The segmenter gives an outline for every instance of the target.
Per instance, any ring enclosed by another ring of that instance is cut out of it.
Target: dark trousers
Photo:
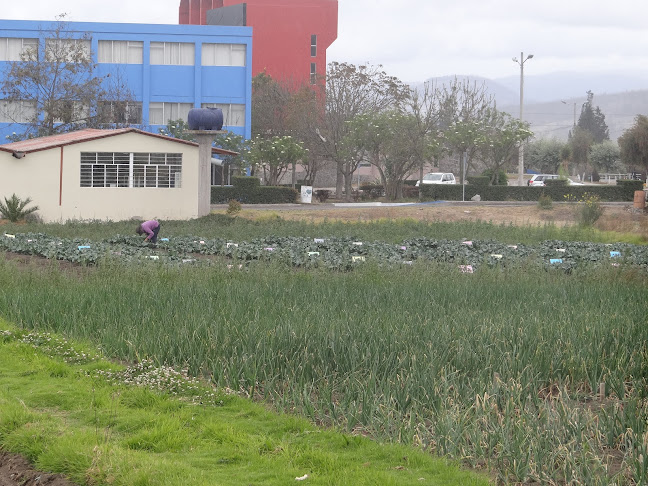
[[[153,231],[153,235],[150,239],[151,242],[153,243],[157,243],[157,239],[160,228],[160,227],[159,223],[158,226],[151,231]]]

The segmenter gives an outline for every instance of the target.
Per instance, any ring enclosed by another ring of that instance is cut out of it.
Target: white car
[[[560,179],[561,176],[554,174],[536,174],[531,177],[531,179],[527,182],[528,186],[534,186],[536,187],[541,186],[545,186],[545,181],[552,179]],[[573,181],[567,177],[568,185],[585,185],[582,183]]]
[[[429,173],[424,176],[422,180],[422,184],[456,184],[455,176],[451,173],[446,173],[436,172],[434,173]],[[417,181],[415,185],[418,188],[421,182],[421,181]]]

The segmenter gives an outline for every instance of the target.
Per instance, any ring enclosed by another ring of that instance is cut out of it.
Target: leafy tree
[[[617,143],[608,140],[601,143],[596,144],[592,146],[589,157],[592,165],[597,171],[612,172],[615,168],[620,159],[620,149]]]
[[[326,77],[325,111],[318,135],[319,152],[336,163],[338,176],[336,187],[337,194],[341,195],[343,185],[347,199],[351,198],[352,177],[359,164],[363,159],[364,151],[361,146],[353,147],[344,141],[350,133],[349,122],[360,115],[392,110],[402,107],[409,94],[409,88],[397,78],[388,75],[378,66],[364,65],[358,66],[350,64],[333,62],[329,65]]]
[[[467,168],[472,170],[479,146],[479,141],[483,139],[482,128],[486,119],[495,107],[494,97],[488,93],[484,82],[480,86],[475,82],[455,79],[449,84],[442,87],[438,95],[438,104],[440,125],[444,135],[446,146],[450,152],[461,157],[465,154],[467,159]],[[463,164],[461,164],[460,171],[465,179],[467,174],[463,174]]]
[[[299,140],[308,149],[309,155],[308,159],[300,161],[306,172],[304,178],[308,184],[312,184],[318,171],[323,165],[323,156],[318,150],[320,145],[317,131],[320,126],[323,113],[323,102],[317,89],[313,89],[310,85],[299,85],[286,81],[278,82],[264,72],[259,74],[253,78],[252,106],[252,130],[253,136],[268,137],[289,135]],[[293,186],[296,182],[296,170],[293,166],[292,175]]]
[[[577,126],[575,129],[570,141],[572,162],[576,164],[578,172],[582,172],[590,168],[589,158],[590,150],[595,141],[590,131],[581,128]]]
[[[557,173],[560,166],[565,160],[570,158],[569,149],[569,145],[562,141],[555,139],[541,139],[530,142],[525,149],[525,161],[526,165],[542,173],[546,173],[553,174]]]
[[[583,104],[578,122],[577,127],[590,133],[594,143],[600,143],[606,140],[609,140],[609,130],[605,122],[605,115],[603,114],[598,106],[593,107],[593,99],[594,95],[592,91],[587,91],[587,101]]]
[[[103,85],[103,78],[95,76],[95,65],[91,60],[90,41],[87,35],[76,36],[71,33],[63,20],[63,16],[59,16],[52,29],[41,31],[37,45],[23,51],[20,61],[8,63],[0,90],[7,101],[18,103],[30,102],[33,109],[28,124],[28,132],[37,135],[48,135],[73,130],[93,122],[97,115],[97,103],[106,94]]]
[[[619,137],[618,142],[620,149],[620,156],[622,161],[629,169],[633,171],[638,168],[642,168],[643,172],[648,172],[648,117],[644,115],[637,115],[634,125],[628,129]]]
[[[494,108],[487,112],[477,140],[478,149],[482,161],[490,171],[490,185],[501,185],[500,175],[503,168],[508,164],[522,142],[530,137],[532,133],[529,128],[529,124],[511,116],[507,113],[500,112]]]
[[[272,186],[277,185],[280,178],[288,169],[291,166],[298,161],[306,158],[307,153],[302,144],[294,139],[290,136],[275,136],[268,138],[258,136],[251,141],[247,157],[248,161],[263,171],[266,184]]]
[[[343,145],[353,152],[360,149],[363,153],[367,161],[377,168],[387,197],[392,200],[402,197],[402,185],[404,180],[418,164],[417,152],[406,134],[415,132],[416,124],[416,118],[410,114],[403,114],[396,111],[370,113],[359,115],[349,122],[349,132]]]

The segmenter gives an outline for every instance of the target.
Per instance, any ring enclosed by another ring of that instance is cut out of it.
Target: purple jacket
[[[141,229],[148,235],[147,239],[153,238],[154,235],[153,230],[158,227],[159,227],[159,222],[155,220],[150,220],[141,224]]]

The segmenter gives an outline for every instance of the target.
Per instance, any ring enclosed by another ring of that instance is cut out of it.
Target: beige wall
[[[170,219],[187,219],[198,217],[198,147],[134,133],[127,133],[63,147],[62,180],[60,176],[61,149],[57,148],[28,154],[23,159],[15,159],[10,153],[0,152],[0,198],[16,193],[21,198],[31,197],[34,203],[40,207],[38,213],[46,222],[57,221],[94,219],[107,220],[124,220],[132,217]],[[80,152],[150,152],[183,153],[181,188],[102,188],[80,187]]]

